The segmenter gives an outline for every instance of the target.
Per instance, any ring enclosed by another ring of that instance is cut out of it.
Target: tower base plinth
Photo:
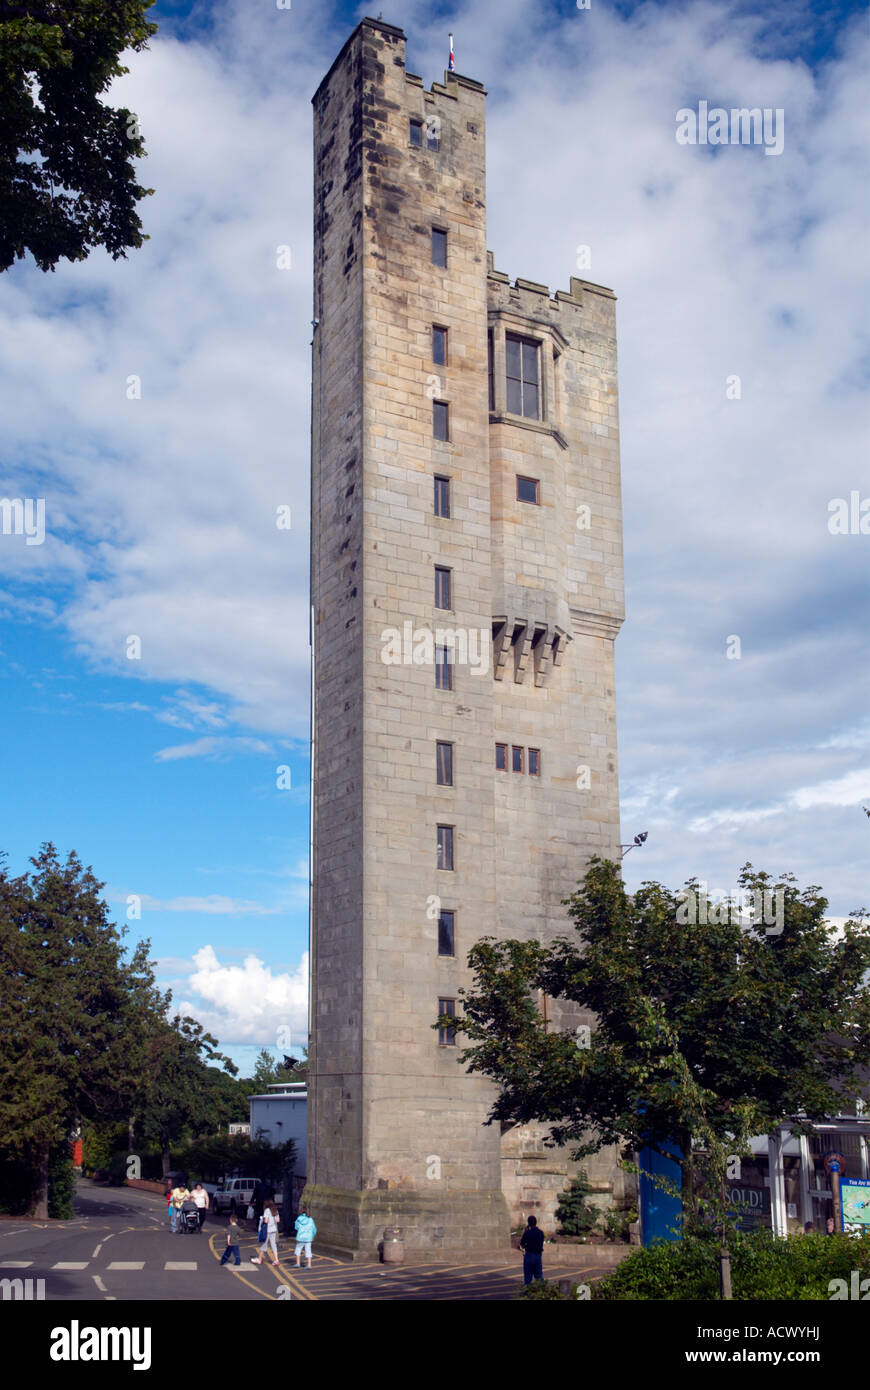
[[[510,1223],[507,1205],[501,1192],[436,1193],[419,1189],[370,1189],[355,1191],[330,1186],[307,1184],[301,1198],[317,1225],[317,1246],[325,1246],[352,1259],[377,1260],[385,1228],[401,1227],[406,1255],[416,1261],[501,1249],[510,1251]]]

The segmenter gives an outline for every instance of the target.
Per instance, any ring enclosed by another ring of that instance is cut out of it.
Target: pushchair
[[[181,1211],[181,1227],[183,1232],[187,1233],[198,1232],[200,1227],[197,1205],[192,1201],[185,1201],[182,1206]]]

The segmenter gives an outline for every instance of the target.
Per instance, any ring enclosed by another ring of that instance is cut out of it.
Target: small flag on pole
[[[455,69],[454,48],[453,35],[452,32],[449,36],[449,71],[454,71]]]

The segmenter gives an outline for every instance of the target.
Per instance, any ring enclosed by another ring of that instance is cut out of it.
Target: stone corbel
[[[493,616],[492,624],[493,636],[493,674],[495,680],[502,680],[504,676],[513,633],[513,623],[508,621],[507,616]]]
[[[524,679],[531,647],[534,629],[527,622],[523,622],[519,629],[515,628],[514,651],[515,662],[514,671],[514,683],[522,683]]]

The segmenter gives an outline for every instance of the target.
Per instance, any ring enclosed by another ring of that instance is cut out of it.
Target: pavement
[[[274,1268],[269,1255],[262,1266],[250,1263],[257,1244],[254,1231],[240,1233],[241,1267],[219,1262],[226,1243],[226,1217],[208,1218],[200,1234],[172,1234],[163,1196],[126,1188],[103,1188],[81,1178],[77,1185],[74,1220],[37,1222],[9,1219],[0,1222],[0,1300],[14,1296],[5,1281],[32,1281],[30,1297],[54,1301],[287,1301],[509,1301],[521,1287],[521,1259],[518,1254],[479,1261],[395,1265],[353,1264],[318,1253],[315,1240],[313,1268],[295,1267],[293,1237],[279,1240],[280,1267]],[[589,1282],[603,1272],[584,1264],[581,1254],[574,1267],[561,1261],[551,1276]]]

